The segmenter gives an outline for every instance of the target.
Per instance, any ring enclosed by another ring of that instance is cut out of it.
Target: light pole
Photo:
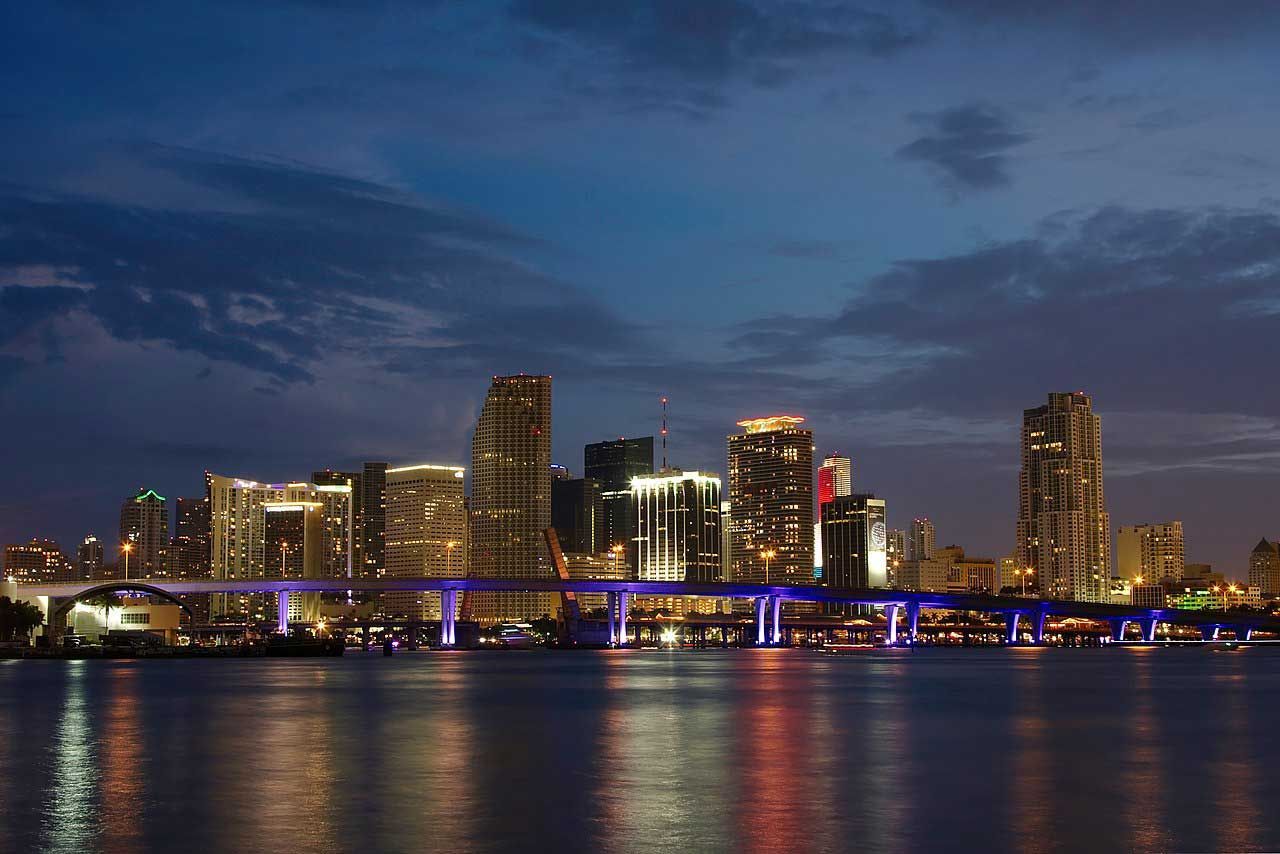
[[[1027,594],[1026,587],[1027,577],[1033,574],[1034,570],[1031,568],[1025,568],[1027,569],[1020,570],[1019,573],[1022,579],[1022,591],[1021,595],[1025,598]]]
[[[616,581],[617,577],[617,568],[620,555],[624,550],[624,545],[620,544],[615,544],[610,548],[610,552],[613,562],[613,576]]]
[[[129,575],[128,567],[129,563],[129,556],[134,547],[132,542],[126,542],[121,545],[121,549],[124,555],[124,580],[128,581]]]
[[[287,576],[286,555],[287,548],[288,546],[287,541],[281,541],[281,577],[283,578]]]
[[[765,584],[769,585],[769,571],[770,561],[776,554],[775,550],[771,549],[761,550],[761,555],[765,562]]]
[[[447,577],[451,577],[451,563],[452,553],[458,543],[454,541],[449,541],[445,544],[446,550],[446,573]]]

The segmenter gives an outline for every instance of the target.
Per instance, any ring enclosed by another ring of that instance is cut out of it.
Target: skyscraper
[[[387,462],[365,462],[361,482],[361,502],[362,516],[361,525],[363,576],[373,578],[381,577],[384,570],[385,516],[385,498]]]
[[[312,473],[312,482],[317,486],[341,486],[345,485],[350,487],[351,542],[349,546],[351,553],[352,573],[353,577],[364,576],[364,552],[363,471],[348,472],[326,469]]]
[[[888,587],[888,549],[885,501],[869,494],[839,496],[822,505],[824,586],[852,588]]]
[[[1262,595],[1270,597],[1280,595],[1280,543],[1269,541],[1264,537],[1254,548],[1250,555],[1248,575],[1248,586],[1260,588]]]
[[[1117,573],[1122,578],[1131,580],[1141,575],[1148,583],[1158,583],[1165,580],[1180,580],[1183,576],[1185,561],[1185,551],[1182,522],[1177,521],[1163,523],[1122,526],[1118,529],[1116,548]]]
[[[412,577],[465,578],[467,573],[467,520],[464,485],[465,469],[459,466],[421,464],[386,469],[385,578]],[[441,616],[439,596],[407,592],[385,594],[386,611],[393,615],[404,615],[414,619],[437,619]]]
[[[552,377],[521,375],[493,378],[473,436],[472,448],[471,535],[471,571],[477,578],[552,578],[553,574],[542,533],[550,524]],[[487,594],[474,597],[474,617],[485,622],[519,619],[554,613],[553,597],[546,594]]]
[[[633,501],[636,511],[637,579],[648,581],[683,581],[707,583],[724,581],[720,552],[721,542],[721,480],[714,475],[670,469],[653,475],[637,477],[632,482]]]
[[[914,518],[910,528],[908,544],[908,558],[915,561],[932,559],[934,555],[936,534],[933,523],[926,517]]]
[[[635,516],[632,503],[631,484],[633,478],[653,474],[654,440],[652,436],[627,439],[623,438],[585,445],[584,450],[584,477],[597,481],[600,485],[602,499],[603,521],[600,548],[606,551],[619,544],[623,545],[630,566],[635,566],[634,531]]]
[[[122,551],[127,544],[129,550],[128,561],[130,578],[156,577],[167,574],[166,558],[169,540],[168,506],[165,498],[152,489],[140,489],[138,493],[123,502],[120,515],[120,542]]]
[[[103,544],[94,534],[90,533],[84,538],[77,551],[77,580],[87,581],[102,578],[105,558]]]
[[[171,552],[172,573],[174,577],[196,579],[209,577],[211,573],[210,562],[210,520],[208,497],[188,498],[179,497],[176,502],[175,530]]]
[[[731,525],[734,581],[745,583],[765,583],[782,584],[809,584],[813,582],[814,550],[813,433],[798,426],[805,419],[795,416],[780,415],[737,422],[744,432],[727,437],[728,457],[729,502],[732,508]]]
[[[818,502],[820,506],[837,497],[847,496],[853,494],[851,459],[838,453],[833,453],[826,456],[818,470]]]
[[[1091,398],[1082,392],[1049,394],[1047,405],[1023,411],[1019,517],[1017,526],[1018,562],[1038,574],[1042,591],[1051,598],[1108,602],[1111,570],[1110,525],[1104,502],[1100,420],[1092,410]]]
[[[900,529],[889,529],[887,537],[887,565],[888,583],[890,587],[898,587],[898,573],[906,558],[906,532]]]
[[[265,577],[288,579],[312,579],[321,577],[325,551],[325,504],[317,501],[280,501],[265,503],[263,524]],[[315,592],[293,593],[289,598],[288,619],[292,621],[315,621],[319,615],[319,594]]]
[[[599,482],[589,478],[570,479],[557,478],[553,476],[551,487],[551,518],[563,551],[567,553],[586,554],[595,554],[607,551],[604,529],[604,515],[602,490]]]

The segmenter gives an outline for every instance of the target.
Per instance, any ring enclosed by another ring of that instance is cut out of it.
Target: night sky
[[[1257,539],[1280,536],[1280,407],[1275,386],[1280,343],[1280,50],[1280,3],[1085,0],[1068,4],[993,0],[939,3],[529,0],[525,2],[49,3],[0,8],[0,400],[4,400],[0,542],[50,535],[70,551],[89,529],[114,541],[121,500],[142,484],[171,497],[202,493],[202,470],[276,481],[373,460],[469,464],[469,438],[491,374],[553,373],[555,460],[581,472],[583,442],[657,432],[660,394],[671,396],[671,462],[724,474],[724,439],[737,419],[782,411],[806,415],[821,454],[838,449],[854,457],[855,487],[886,497],[892,526],[929,514],[943,542],[995,557],[1013,548],[1021,413],[1053,391],[1087,390],[1102,417],[1107,497],[1113,525],[1182,518],[1191,559],[1241,576]]]

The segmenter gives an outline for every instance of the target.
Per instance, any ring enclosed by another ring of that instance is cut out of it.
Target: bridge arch
[[[186,613],[191,626],[195,623],[194,613],[188,605],[175,595],[159,587],[139,581],[113,580],[96,585],[67,598],[49,610],[47,623],[52,633],[60,633],[64,630],[67,616],[76,603],[101,595],[110,593],[131,592],[157,597],[179,606]]]

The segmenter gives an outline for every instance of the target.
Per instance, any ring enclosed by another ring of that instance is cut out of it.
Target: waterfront
[[[133,852],[155,850],[573,851],[888,850],[892,851],[1277,850],[1280,823],[1271,807],[1280,797],[1280,742],[1271,736],[1280,695],[1280,650],[1264,647],[1234,650],[1135,648],[1120,649],[896,649],[838,659],[798,650],[659,652],[349,654],[340,660],[14,661],[0,663],[0,839],[8,850]]]

